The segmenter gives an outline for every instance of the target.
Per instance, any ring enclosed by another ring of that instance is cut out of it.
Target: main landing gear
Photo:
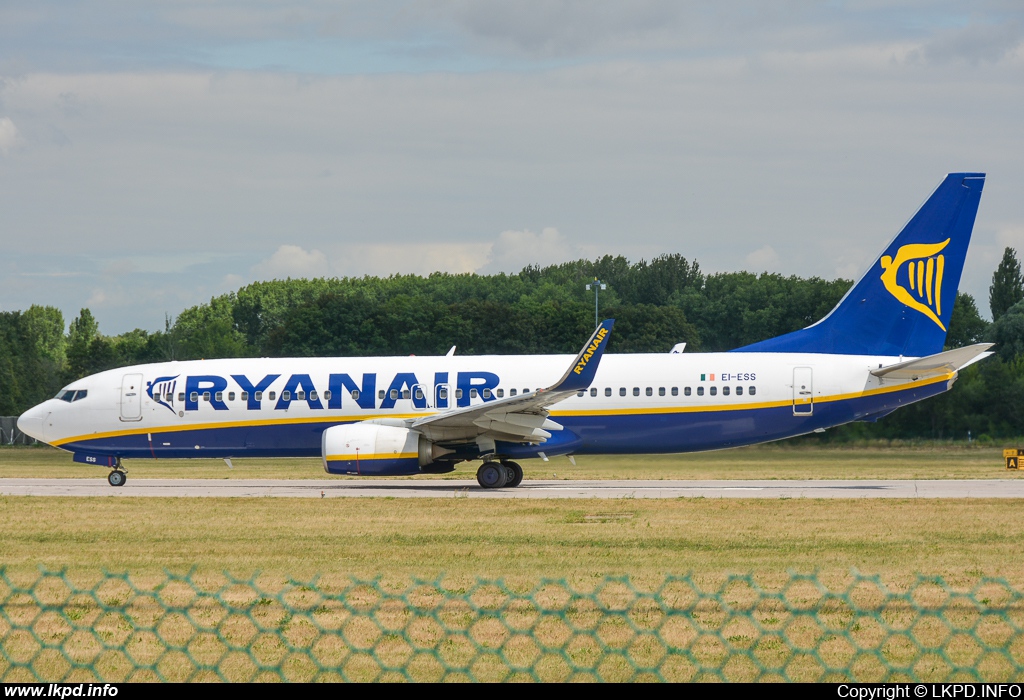
[[[119,487],[125,485],[127,477],[126,473],[123,469],[120,458],[117,458],[115,465],[108,475],[108,483],[114,487]]]
[[[487,461],[482,464],[477,473],[477,480],[482,487],[487,489],[519,486],[523,479],[523,470],[518,463],[511,461]]]

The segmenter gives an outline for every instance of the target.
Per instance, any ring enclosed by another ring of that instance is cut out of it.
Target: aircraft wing
[[[549,387],[515,396],[489,401],[482,404],[454,409],[413,421],[410,427],[437,441],[449,441],[470,440],[482,436],[497,440],[520,442],[542,443],[551,436],[550,430],[562,430],[562,426],[548,418],[548,407],[590,387],[609,339],[615,320],[609,319],[602,322],[559,380]]]
[[[899,363],[881,368],[870,370],[871,374],[881,378],[907,380],[912,380],[943,375],[963,368],[992,354],[988,350],[995,344],[991,343],[982,343],[963,347],[924,357]]]

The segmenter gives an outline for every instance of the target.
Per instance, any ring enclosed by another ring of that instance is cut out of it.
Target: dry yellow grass
[[[1019,502],[1007,500],[784,500],[738,499],[490,501],[471,499],[169,499],[0,497],[0,562],[14,581],[37,578],[39,567],[66,569],[68,578],[88,588],[103,570],[128,571],[137,586],[155,588],[165,580],[164,570],[191,575],[205,591],[223,585],[223,570],[248,579],[254,572],[263,591],[279,591],[291,581],[318,579],[322,591],[337,592],[357,577],[382,577],[385,588],[406,588],[412,578],[443,579],[445,586],[460,592],[479,578],[504,578],[512,588],[529,588],[546,578],[567,579],[569,587],[588,592],[608,575],[628,576],[639,590],[657,589],[669,574],[695,572],[694,581],[707,591],[716,591],[730,573],[751,573],[762,587],[779,591],[793,572],[812,572],[833,591],[849,587],[852,569],[874,574],[898,591],[913,585],[918,572],[942,576],[954,587],[967,590],[985,576],[1000,576],[1024,589]],[[254,638],[248,621],[233,617],[214,635],[200,632],[178,613],[166,618],[146,595],[125,615],[102,614],[94,599],[72,600],[64,613],[46,613],[29,599],[4,606],[11,619],[37,619],[33,632],[78,659],[90,659],[102,645],[124,645],[145,664],[160,658],[160,673],[172,680],[215,678],[167,646],[144,626],[156,623],[170,644],[184,642],[201,664],[223,659],[224,678],[262,678],[252,660],[279,666],[285,678],[310,679],[320,661],[354,679],[399,678],[398,672],[380,674],[380,667],[410,659],[412,678],[435,681],[444,674],[438,658],[457,666],[474,659],[473,677],[495,680],[508,673],[493,650],[517,664],[536,656],[537,644],[489,621],[473,622],[462,604],[439,614],[472,626],[473,643],[418,621],[401,636],[388,631],[391,620],[414,620],[408,607],[387,603],[371,625],[327,599],[305,614],[292,613],[251,591],[236,594],[253,603],[252,620],[269,631]],[[757,678],[757,664],[785,664],[792,679],[819,679],[822,665],[806,655],[795,655],[773,628],[782,625],[796,645],[814,644],[829,665],[858,664],[849,644],[869,646],[886,638],[874,620],[851,621],[846,611],[824,607],[821,618],[849,625],[844,636],[796,621],[769,600],[751,611],[761,633],[747,621],[728,622],[710,637],[700,630],[724,623],[712,602],[696,610],[689,621],[673,620],[658,633],[629,646],[633,659],[653,664],[665,644],[689,653],[668,655],[660,675],[672,680]],[[644,461],[631,475],[652,478],[848,477],[857,469],[862,477],[1005,476],[996,450],[829,450],[760,448]],[[584,600],[532,632],[543,646],[578,640],[538,662],[537,677],[555,680],[594,677],[574,674],[564,660],[583,667],[598,662],[597,647],[617,644],[630,635],[620,621],[600,622],[599,642],[568,634],[566,624],[586,627],[595,613]],[[233,473],[216,462],[138,465],[131,476],[206,475],[215,466],[226,476],[323,476],[314,460],[269,461],[237,463]],[[104,473],[70,464],[60,452],[29,449],[0,451],[2,476]],[[931,654],[917,659],[916,641],[897,635],[873,659],[913,664],[920,678],[944,678],[949,665]],[[48,680],[62,676],[89,681],[91,672],[71,670],[62,654],[43,652],[37,666]],[[637,459],[581,461],[575,475],[617,477]],[[103,652],[96,663],[104,678],[121,679],[135,672],[122,654]],[[954,637],[944,652],[957,663],[972,664],[977,644],[967,637]],[[7,650],[28,656],[39,646],[28,634],[7,634]],[[1005,680],[1014,676],[988,656],[976,662],[984,679]],[[610,679],[631,678],[632,666],[613,655],[600,673]],[[903,603],[883,612],[893,625],[908,627],[914,618]],[[857,673],[860,680],[880,679],[886,665],[874,662]],[[916,627],[928,645],[946,634],[941,625],[934,630]],[[789,599],[813,601],[816,588],[795,587]],[[199,622],[222,613],[200,606],[188,613]],[[125,599],[116,587],[99,594],[104,604]],[[225,645],[250,643],[252,653],[225,653]],[[971,606],[951,612],[953,621],[972,616]],[[1024,644],[1018,639],[1009,652],[1024,660]],[[733,604],[747,599],[742,591],[728,591]],[[175,603],[174,583],[160,594]],[[641,626],[658,615],[641,611]],[[287,645],[310,650],[288,656]],[[559,478],[572,465],[559,459]],[[941,594],[924,590],[926,604]],[[345,628],[347,642],[331,631]],[[513,624],[518,613],[501,618]],[[147,671],[130,678],[153,678]]]
[[[101,568],[138,574],[162,570],[249,573],[258,570],[282,580],[324,575],[502,577],[524,578],[563,577],[580,584],[608,575],[629,575],[639,581],[656,581],[666,574],[692,571],[716,577],[727,572],[752,572],[768,576],[813,569],[844,579],[852,567],[879,574],[896,583],[917,572],[942,575],[963,583],[983,575],[1003,577],[1024,586],[1024,559],[1019,554],[1023,535],[1018,502],[1010,500],[812,500],[708,499],[584,501],[441,499],[165,499],[4,497],[0,499],[0,562],[16,570],[35,570],[38,565],[89,573]]]

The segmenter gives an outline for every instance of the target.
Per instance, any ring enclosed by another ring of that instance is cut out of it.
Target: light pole
[[[593,289],[595,296],[595,328],[599,325],[598,304],[598,300],[599,290],[607,290],[607,285],[595,277],[594,281],[586,285],[586,290],[589,290]]]

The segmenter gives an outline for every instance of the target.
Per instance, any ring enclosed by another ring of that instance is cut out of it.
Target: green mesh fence
[[[734,576],[702,588],[694,576],[668,577],[653,589],[641,589],[626,578],[608,578],[589,590],[578,590],[563,580],[545,580],[527,587],[483,579],[460,587],[442,580],[393,582],[349,579],[268,586],[259,579],[166,574],[153,579],[108,573],[88,584],[77,583],[65,572],[43,571],[28,577],[0,568],[0,681],[223,681],[516,680],[685,681],[689,680],[1024,681],[1024,607],[1021,592],[999,579],[984,579],[968,590],[956,590],[941,579],[921,576],[897,593],[876,577],[853,574],[840,590],[830,590],[816,575],[793,575],[781,586],[764,588],[751,576]]]

